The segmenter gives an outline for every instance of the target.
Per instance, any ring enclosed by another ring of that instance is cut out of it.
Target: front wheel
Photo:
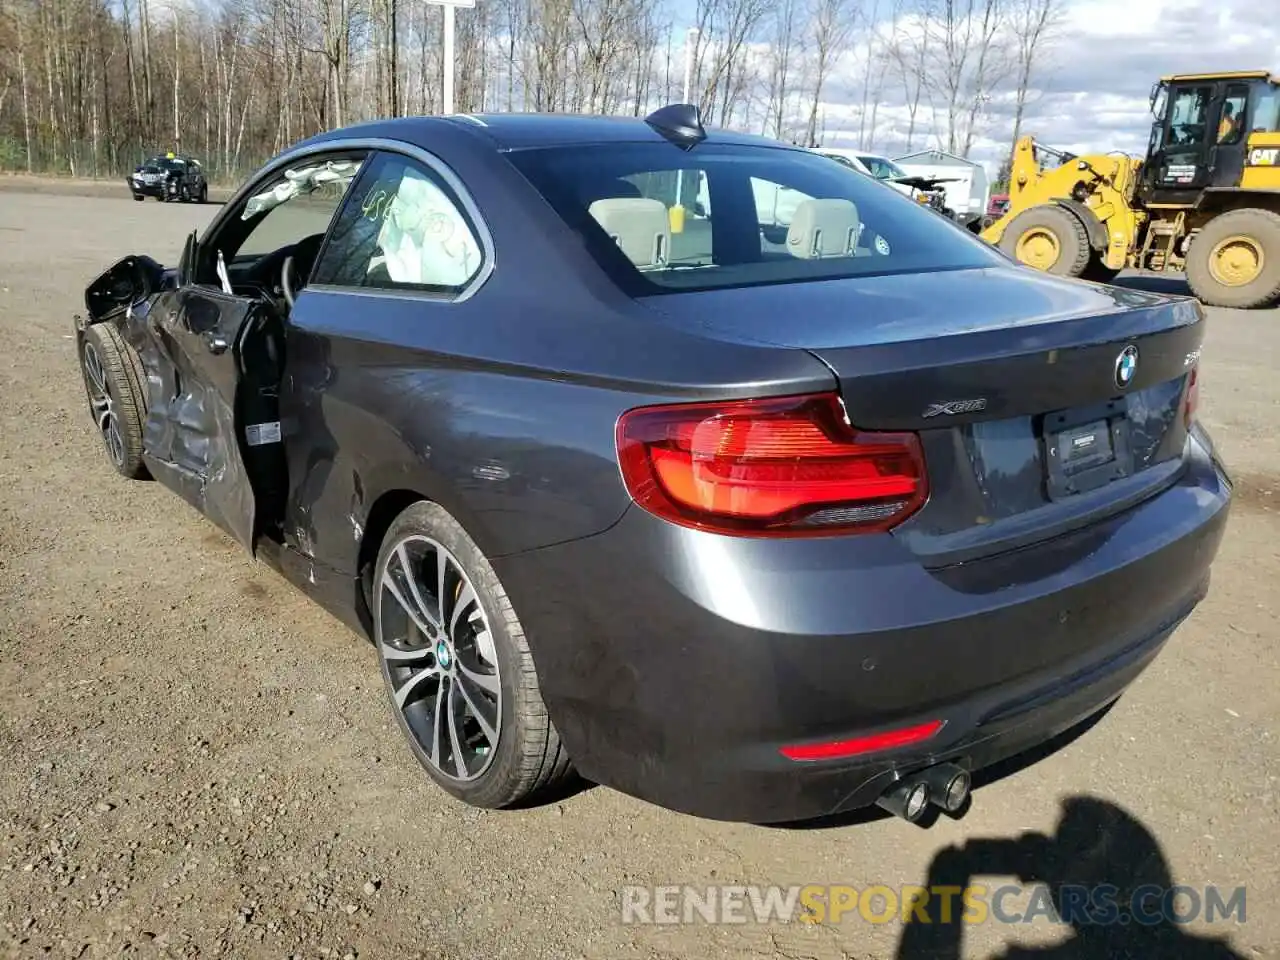
[[[1195,235],[1186,254],[1185,273],[1192,293],[1206,305],[1246,309],[1266,306],[1280,296],[1280,214],[1262,208],[1245,208],[1224,213],[1216,217]]]
[[[401,730],[427,774],[450,794],[481,809],[508,807],[540,793],[569,776],[570,762],[542,701],[531,654],[519,621],[491,565],[457,521],[437,503],[419,502],[407,508],[392,524],[383,541],[375,570],[372,601],[375,638],[385,684]]]
[[[87,327],[80,343],[80,365],[92,418],[109,460],[116,472],[130,479],[145,479],[148,473],[143,463],[142,427],[145,416],[145,377],[140,363],[133,351],[114,328],[102,323]]]
[[[1088,265],[1091,253],[1088,235],[1084,225],[1078,217],[1063,207],[1051,203],[1030,208],[1018,214],[1006,228],[999,243],[999,248],[1017,261],[1047,273],[1061,276],[1080,277]]]

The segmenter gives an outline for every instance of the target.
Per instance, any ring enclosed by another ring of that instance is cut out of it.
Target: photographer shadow
[[[1043,885],[1047,895],[1013,896],[1003,907],[1007,916],[1032,914],[1031,906],[1047,899],[1056,909],[1073,900],[1073,906],[1061,910],[1061,920],[1071,926],[1067,940],[1051,946],[1009,946],[990,960],[1119,960],[1123,958],[1175,958],[1179,960],[1246,960],[1222,939],[1192,935],[1174,920],[1162,895],[1176,885],[1156,837],[1134,817],[1110,802],[1090,797],[1068,798],[1054,836],[1028,832],[1016,838],[980,838],[938,852],[923,885],[929,890],[949,886],[957,891],[948,917],[936,903],[926,901],[922,909],[929,923],[915,913],[905,925],[896,960],[960,960],[966,911],[958,893],[978,877],[1015,876],[1023,885]],[[1093,899],[1102,885],[1106,885],[1112,907]],[[990,894],[1000,885],[987,883],[986,907],[996,907]],[[986,923],[1001,922],[989,908]],[[1141,917],[1129,910],[1135,900]]]

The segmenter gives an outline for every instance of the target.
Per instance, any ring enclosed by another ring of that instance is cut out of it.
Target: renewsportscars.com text
[[[620,891],[623,924],[711,924],[793,922],[822,923],[863,922],[880,924],[894,922],[956,924],[1027,924],[1039,922],[1076,925],[1190,923],[1197,920],[1246,922],[1246,888],[1142,885],[1124,894],[1114,885],[988,885],[974,884],[967,886],[898,886],[876,885],[860,888],[844,885],[764,886],[627,886]]]

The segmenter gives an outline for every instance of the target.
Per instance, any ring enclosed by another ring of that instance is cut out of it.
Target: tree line
[[[837,132],[867,150],[889,143],[905,149],[935,147],[966,156],[982,135],[1015,140],[1062,19],[1063,0],[684,0],[677,15],[663,0],[482,0],[456,12],[455,108],[458,112],[537,111],[639,115],[681,98],[688,70],[690,95],[707,122],[812,146]],[[293,142],[319,131],[374,117],[439,113],[442,99],[442,8],[419,0],[0,0],[0,169],[91,176],[119,175],[157,151],[189,152],[203,159],[213,178],[235,180]],[[995,130],[991,104],[1000,104],[1003,130]]]

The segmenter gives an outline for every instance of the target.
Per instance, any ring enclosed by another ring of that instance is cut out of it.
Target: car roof
[[[443,137],[466,137],[486,141],[499,151],[504,151],[556,146],[574,146],[629,142],[665,142],[663,137],[641,118],[568,114],[512,113],[489,114],[480,113],[443,116],[418,116],[377,120],[336,129],[311,138],[308,143],[359,137],[372,137],[398,140],[428,150]],[[716,128],[706,128],[706,143],[760,146],[796,150],[800,148],[770,138]]]

